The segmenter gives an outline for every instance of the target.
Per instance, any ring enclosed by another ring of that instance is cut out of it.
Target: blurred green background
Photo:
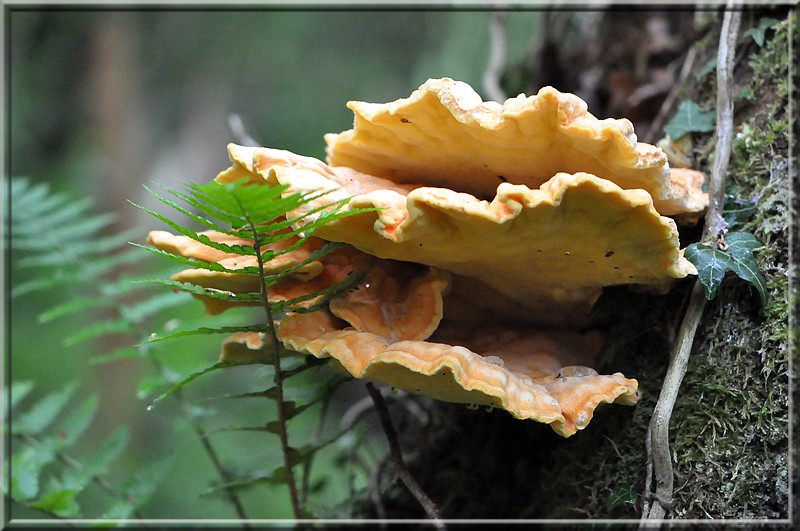
[[[349,100],[384,102],[407,96],[429,77],[450,77],[470,83],[479,93],[488,55],[488,11],[416,10],[412,11],[304,10],[71,11],[14,8],[6,11],[7,39],[10,153],[7,162],[10,176],[50,183],[54,190],[95,198],[97,211],[114,211],[119,221],[116,228],[141,227],[141,242],[148,230],[166,227],[130,205],[127,199],[153,208],[157,204],[142,190],[142,183],[207,182],[228,165],[225,144],[236,140],[229,126],[229,116],[239,114],[247,133],[261,144],[323,159],[325,133],[350,129],[353,115],[344,105]],[[157,379],[148,388],[149,366],[139,359],[92,365],[86,360],[117,346],[107,340],[65,348],[60,341],[71,332],[90,323],[96,314],[39,325],[36,315],[74,293],[66,285],[63,290],[11,300],[9,373],[5,381],[33,381],[35,397],[77,379],[84,394],[94,390],[101,397],[99,413],[80,445],[95,446],[120,425],[130,425],[132,440],[109,480],[118,482],[162,457],[175,456],[168,476],[144,511],[148,518],[207,519],[236,517],[233,509],[219,497],[200,497],[215,477],[207,457],[174,405],[168,402],[148,413],[146,404],[164,388]],[[224,462],[242,471],[279,463],[279,447],[275,436],[246,433],[220,433],[212,437]],[[186,374],[216,362],[221,337],[212,336],[160,346],[159,357],[177,374]],[[186,389],[191,400],[260,388],[272,372],[245,368],[209,375]],[[207,421],[210,428],[262,424],[273,417],[271,402],[216,401],[201,404],[212,412]],[[538,43],[542,14],[519,11],[508,19],[508,62],[517,60]],[[285,487],[258,487],[243,496],[250,518],[292,518]],[[340,464],[312,509],[329,508],[346,501],[350,485],[366,479]],[[342,403],[334,405],[329,424],[335,424],[351,403],[365,396],[363,386],[338,393]],[[11,250],[11,287],[31,278],[32,272],[12,267],[21,254]],[[199,303],[175,310],[175,318],[192,319],[203,312]],[[104,495],[99,489],[80,498],[85,508]],[[313,413],[292,429],[300,432],[313,424]],[[38,516],[12,506],[14,519]],[[376,457],[383,450],[381,437],[374,438]],[[323,467],[332,465],[321,458],[317,468]],[[346,505],[334,516],[348,513]]]

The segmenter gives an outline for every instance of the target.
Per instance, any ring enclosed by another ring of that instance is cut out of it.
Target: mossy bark
[[[769,301],[763,308],[755,288],[733,276],[725,279],[716,298],[707,305],[669,430],[675,477],[674,506],[666,517],[684,519],[785,519],[789,517],[789,276],[790,171],[789,156],[789,39],[797,47],[794,15],[768,13],[776,22],[764,24],[762,45],[748,29],[757,27],[764,14],[750,16],[738,41],[734,86],[736,128],[728,180],[730,201],[746,208],[731,230],[752,232],[765,246],[755,254],[768,283]],[[637,291],[626,287],[608,288],[594,309],[594,324],[608,331],[607,345],[599,361],[600,368],[639,379],[641,399],[636,407],[606,406],[599,409],[587,429],[568,439],[559,438],[548,426],[514,419],[502,411],[469,410],[462,406],[422,400],[431,417],[424,423],[409,422],[400,437],[409,468],[446,519],[639,519],[642,507],[646,459],[645,436],[693,279],[686,279],[665,295]],[[714,75],[701,69],[714,55],[719,29],[707,31],[708,45],[700,47],[704,56],[680,96],[714,108]],[[425,518],[421,508],[387,468],[383,474],[381,498],[387,518]],[[714,138],[695,134],[693,154],[699,168],[708,171]],[[362,517],[376,517],[374,503],[367,493],[359,506]],[[691,229],[682,234],[683,247],[700,235]]]

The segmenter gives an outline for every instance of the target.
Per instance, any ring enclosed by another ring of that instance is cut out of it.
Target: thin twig
[[[741,18],[741,11],[727,10],[723,20],[717,59],[717,102],[716,145],[713,166],[709,184],[709,206],[705,217],[704,240],[712,240],[712,244],[716,246],[717,241],[727,230],[727,224],[722,217],[722,210],[724,203],[724,184],[731,152],[733,133],[733,100],[732,93],[733,63],[735,55],[735,46]]]
[[[506,33],[507,11],[491,11],[489,26],[489,57],[487,65],[482,78],[483,86],[488,100],[503,102],[506,98],[505,93],[501,87],[500,80],[502,74],[505,66],[506,57],[507,37]]]
[[[232,135],[234,138],[240,145],[252,147],[259,147],[260,143],[250,136],[247,131],[243,121],[240,115],[236,113],[233,113],[228,116],[228,125]]]
[[[651,478],[647,477],[645,498],[654,498],[654,504],[646,503],[640,528],[652,526],[647,520],[662,520],[672,504],[674,478],[669,443],[669,422],[682,380],[685,375],[693,342],[706,302],[704,291],[700,282],[696,280],[693,287],[687,309],[648,431],[650,447],[648,458],[648,477],[651,462],[655,480],[655,492],[650,492]],[[724,186],[730,154],[733,129],[733,100],[731,96],[734,51],[742,13],[726,8],[722,25],[717,60],[717,113],[715,158],[709,182],[709,207],[705,218],[704,237],[715,247],[727,228],[721,216],[722,199],[724,195]]]
[[[381,393],[371,382],[367,382],[366,387],[373,401],[388,442],[391,456],[398,476],[411,493],[415,497],[437,529],[442,530],[446,528],[440,518],[438,508],[417,483],[406,467],[404,463],[398,441],[397,434],[392,423],[388,409]]]
[[[684,86],[691,72],[698,53],[697,45],[693,44],[687,53],[678,78],[669,94],[662,104],[657,115],[651,123],[646,133],[643,137],[643,141],[647,143],[655,143],[657,135],[661,129],[667,116],[672,109],[680,91],[680,88]]]

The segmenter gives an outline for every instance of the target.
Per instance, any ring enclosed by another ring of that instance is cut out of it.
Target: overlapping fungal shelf
[[[707,205],[700,174],[686,169],[672,173],[660,148],[637,142],[628,120],[597,120],[578,97],[547,87],[534,96],[519,96],[502,103],[484,102],[468,85],[445,78],[426,82],[408,98],[385,104],[347,103],[355,114],[354,130],[327,136],[328,163],[279,149],[228,146],[232,166],[216,177],[221,183],[244,179],[258,185],[288,185],[286,193],[329,191],[291,214],[292,218],[344,199],[344,209],[374,209],[323,225],[299,248],[268,267],[275,269],[300,261],[327,240],[351,244],[306,266],[271,289],[270,296],[279,299],[320,290],[353,270],[369,270],[363,285],[316,312],[285,314],[276,332],[286,348],[299,353],[329,359],[356,378],[368,378],[442,400],[502,408],[517,418],[546,423],[565,438],[586,426],[601,403],[636,404],[638,382],[621,374],[600,375],[591,367],[603,341],[598,333],[577,333],[604,286],[624,284],[663,285],[697,272],[681,254],[675,220],[696,218]],[[247,280],[231,273],[190,269],[177,275],[181,280],[221,289],[253,291]],[[154,232],[149,239],[153,245],[209,261],[234,260],[166,233]],[[257,333],[235,335],[225,343],[222,356],[232,359],[268,349]],[[226,303],[207,298],[207,311],[214,313],[227,309]],[[299,223],[314,221],[313,213]]]

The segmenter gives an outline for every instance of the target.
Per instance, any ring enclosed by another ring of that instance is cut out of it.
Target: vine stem
[[[706,305],[704,290],[698,279],[693,286],[689,301],[662,387],[647,433],[647,473],[645,485],[645,501],[640,529],[654,526],[650,520],[662,520],[672,505],[674,477],[669,442],[669,423],[682,380],[686,372],[694,338]],[[709,241],[713,248],[717,248],[728,227],[721,215],[725,181],[732,146],[733,124],[732,74],[735,45],[741,19],[741,12],[730,9],[730,5],[726,8],[721,29],[717,60],[717,96],[716,145],[713,166],[709,181],[709,206],[706,213],[703,239]],[[655,492],[651,490],[655,478]],[[654,500],[653,505],[649,501],[650,497]]]
[[[283,385],[283,376],[280,364],[280,354],[281,344],[275,329],[275,323],[271,307],[268,298],[267,288],[263,269],[264,265],[263,258],[261,254],[261,245],[256,226],[248,217],[247,222],[253,235],[253,247],[257,261],[259,285],[262,303],[266,314],[269,332],[274,352],[273,364],[274,368],[275,397],[277,405],[278,428],[287,480],[293,512],[295,519],[301,519],[303,513],[296,481],[293,470],[286,424],[286,414],[284,406]],[[246,211],[238,198],[234,193],[234,197],[243,213]]]
[[[389,445],[390,454],[399,478],[424,509],[429,518],[437,529],[444,530],[445,526],[441,520],[438,508],[422,489],[408,470],[403,460],[396,431],[393,425],[388,409],[381,393],[371,382],[367,382],[366,387],[373,401]]]

